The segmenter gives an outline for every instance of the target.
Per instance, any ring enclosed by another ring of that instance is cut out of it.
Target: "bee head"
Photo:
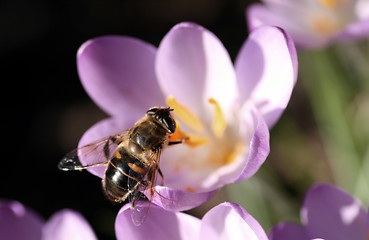
[[[148,115],[152,117],[165,127],[166,129],[172,133],[174,133],[176,129],[176,125],[175,121],[171,115],[170,112],[174,110],[168,107],[152,107],[154,108],[150,108],[146,113]]]

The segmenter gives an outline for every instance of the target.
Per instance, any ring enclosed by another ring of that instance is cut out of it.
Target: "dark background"
[[[113,206],[105,199],[100,186],[100,179],[85,172],[62,172],[57,169],[57,164],[64,154],[76,147],[80,136],[93,124],[106,116],[89,98],[80,84],[76,67],[76,53],[80,45],[90,38],[108,34],[127,35],[142,39],[157,46],[164,35],[176,24],[182,21],[191,21],[196,22],[213,32],[221,39],[233,60],[248,34],[244,11],[252,1],[242,0],[203,0],[155,1],[149,0],[127,1],[112,0],[102,1],[45,1],[5,0],[0,3],[0,26],[1,32],[0,43],[1,79],[3,84],[1,97],[3,108],[1,130],[3,143],[0,173],[0,198],[17,200],[39,213],[45,220],[58,210],[65,208],[72,208],[82,213],[90,223],[100,239],[114,239],[114,220],[120,206]]]

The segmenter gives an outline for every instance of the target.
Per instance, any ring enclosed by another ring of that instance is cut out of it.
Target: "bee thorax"
[[[132,141],[130,141],[128,145],[128,149],[130,153],[135,155],[140,154],[144,151],[143,150],[139,145]]]

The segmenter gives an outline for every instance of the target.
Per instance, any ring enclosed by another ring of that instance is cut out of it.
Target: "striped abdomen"
[[[131,202],[130,196],[132,192],[138,191],[138,186],[143,179],[147,171],[144,165],[137,159],[128,153],[124,148],[120,148],[115,155],[111,160],[108,165],[105,172],[105,177],[103,181],[103,187],[105,191],[107,197],[112,201],[121,202],[127,199]]]

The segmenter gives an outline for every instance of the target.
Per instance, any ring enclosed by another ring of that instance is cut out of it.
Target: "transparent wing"
[[[144,222],[149,212],[149,211],[155,191],[154,189],[156,185],[157,175],[159,168],[159,163],[161,152],[161,150],[152,153],[150,157],[150,161],[152,164],[149,169],[143,181],[139,182],[136,190],[132,192],[131,196],[132,196],[131,218],[134,225],[139,226]],[[135,203],[139,200],[148,201],[148,204],[144,205]],[[145,192],[149,196],[144,195]]]
[[[104,165],[108,163],[112,156],[118,145],[127,138],[128,129],[119,133],[115,135],[103,138],[81,147],[77,148],[70,152],[66,154],[58,164],[58,168],[65,171],[74,170],[80,170],[85,169],[91,167]]]

